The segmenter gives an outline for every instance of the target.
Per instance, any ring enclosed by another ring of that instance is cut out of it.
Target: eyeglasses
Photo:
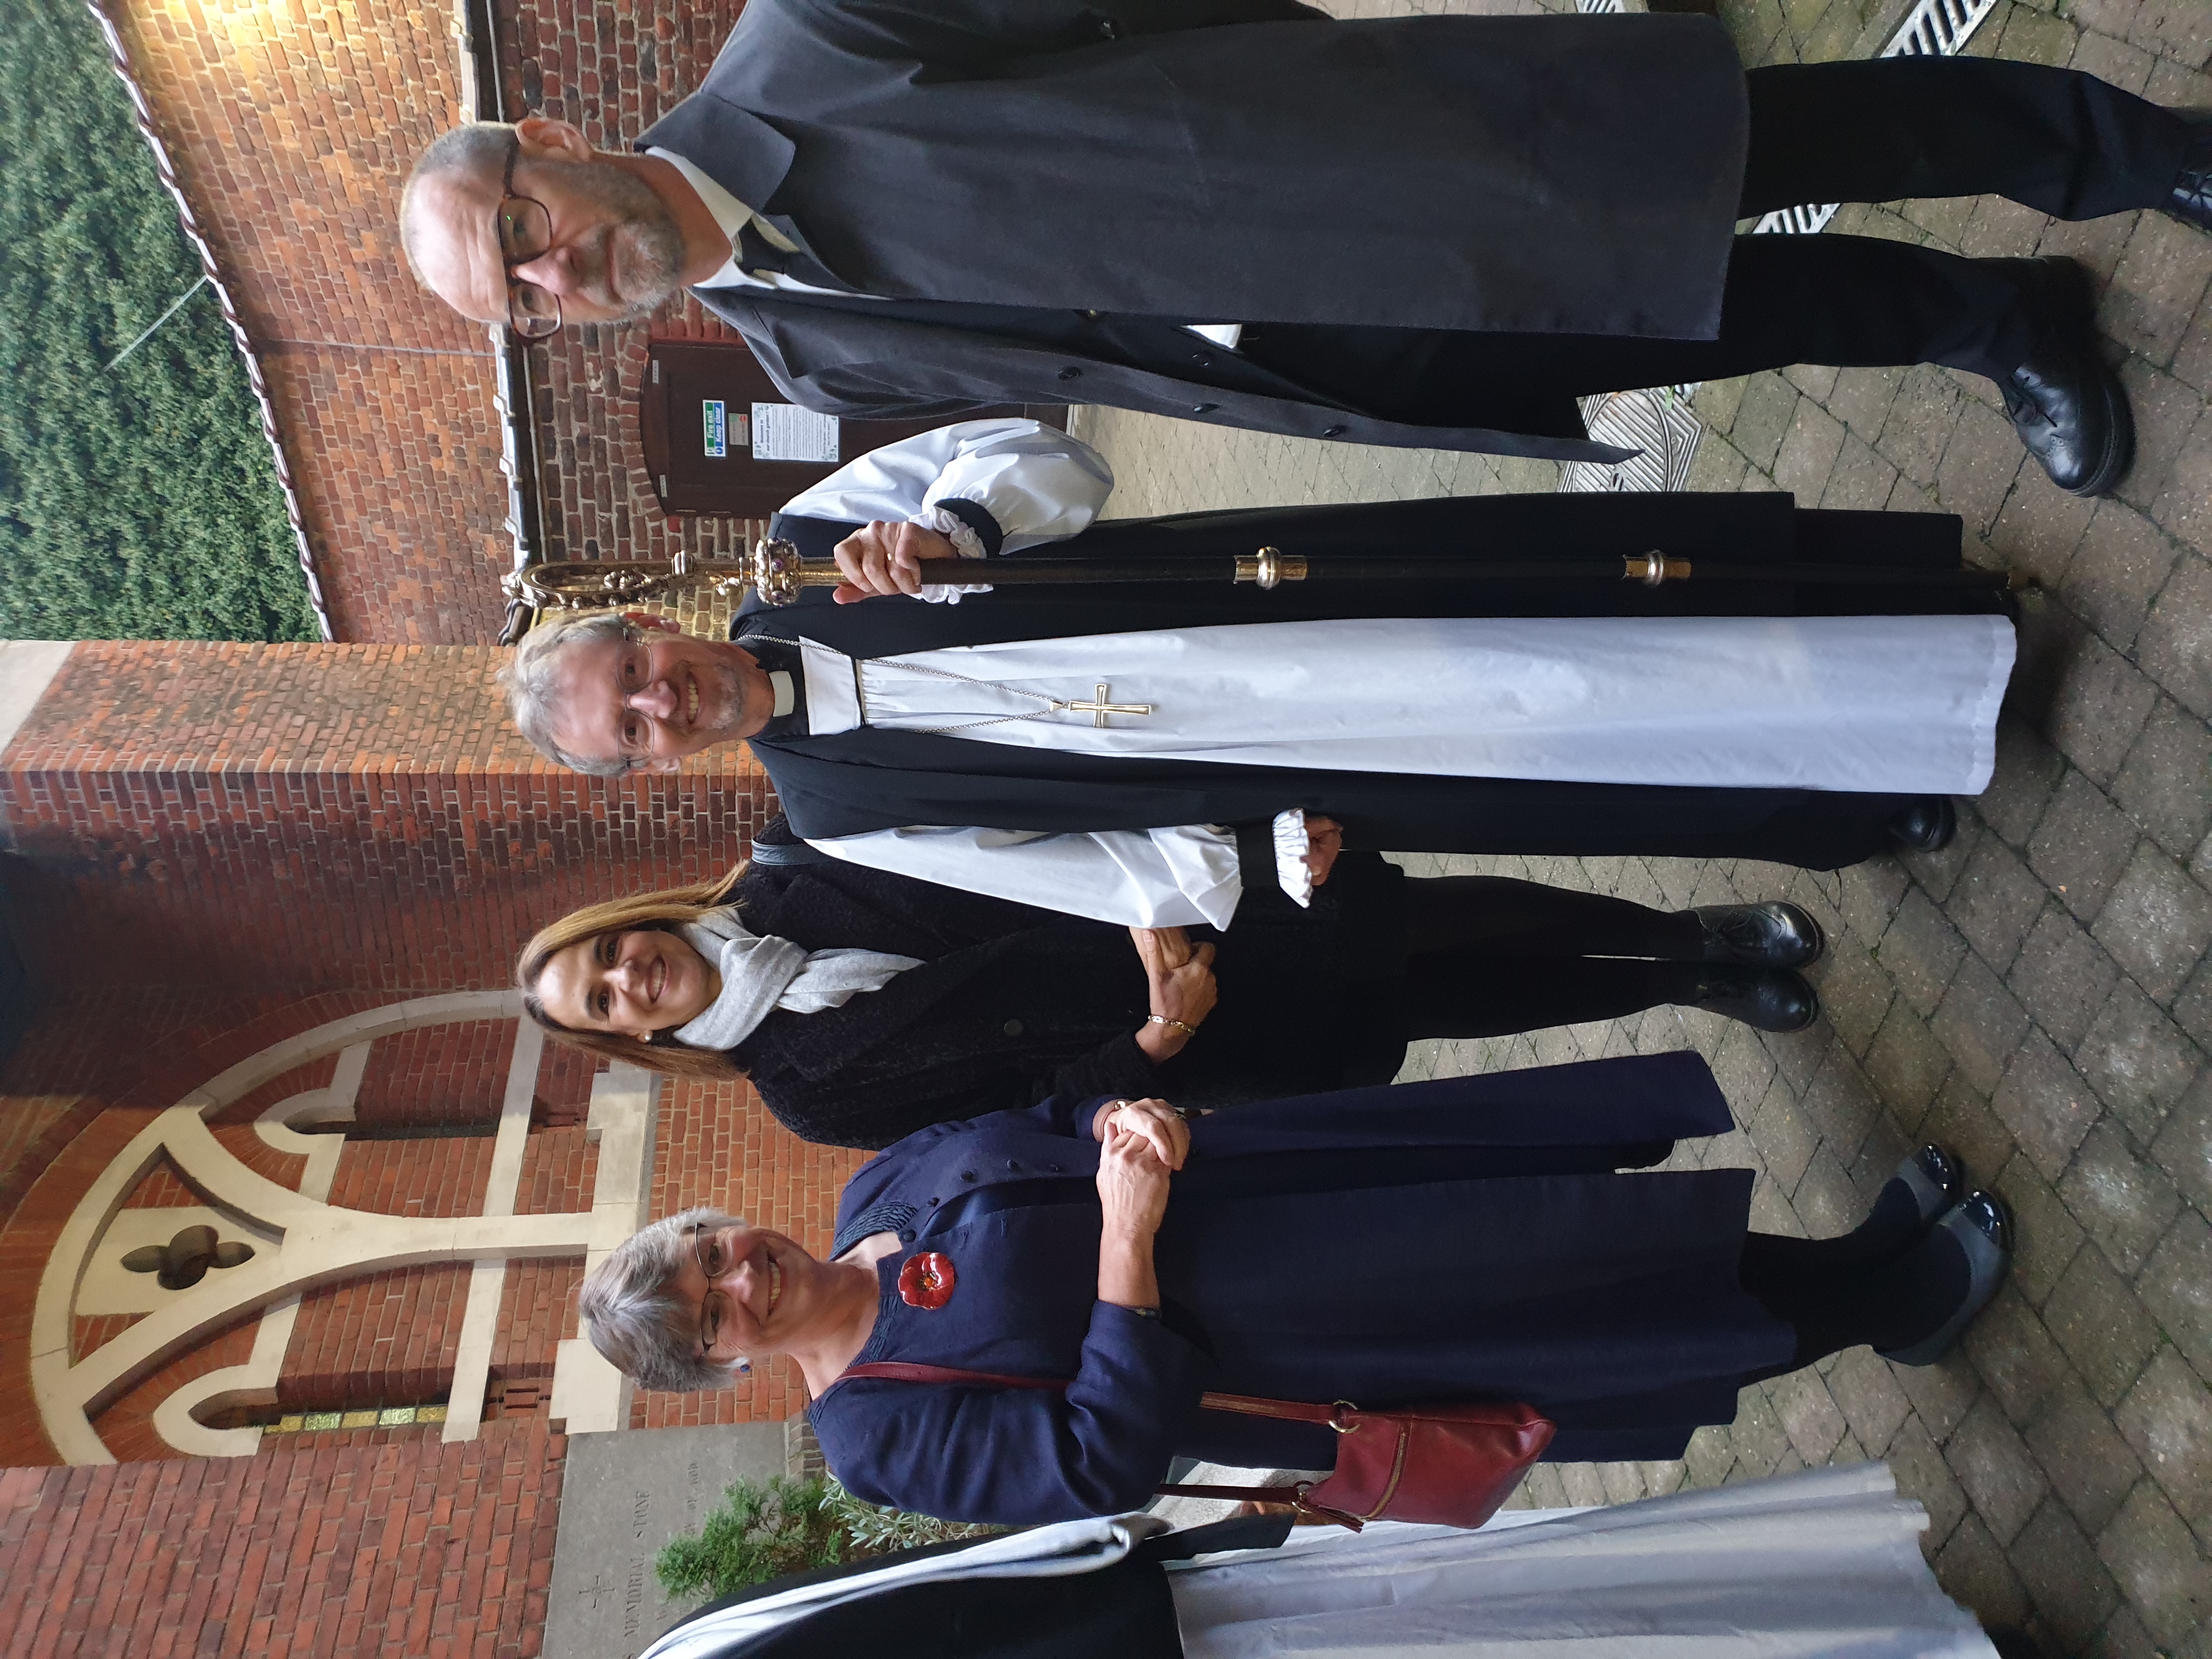
[[[720,1334],[720,1328],[727,1312],[726,1298],[712,1285],[727,1268],[726,1255],[719,1231],[694,1230],[693,1244],[695,1255],[710,1286],[702,1301],[699,1334],[702,1354],[712,1357]]]
[[[526,338],[544,338],[556,332],[562,324],[558,297],[536,283],[514,276],[514,266],[543,256],[551,246],[550,212],[538,201],[513,193],[513,174],[521,155],[519,134],[511,138],[513,147],[502,177],[502,196],[495,221],[507,283],[508,321],[514,332]]]
[[[647,633],[634,624],[624,623],[624,645],[617,668],[618,695],[623,714],[619,737],[623,752],[620,757],[626,770],[638,770],[649,765],[655,757],[646,745],[645,728],[633,716],[631,699],[647,683],[651,663]]]

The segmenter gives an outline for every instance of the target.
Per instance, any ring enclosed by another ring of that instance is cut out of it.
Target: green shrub
[[[201,276],[92,18],[76,0],[10,0],[0,10],[0,637],[309,640],[319,637],[257,405],[213,293],[203,288],[115,369],[106,367]]]
[[[776,1577],[921,1545],[990,1534],[999,1528],[963,1525],[876,1506],[854,1498],[833,1479],[794,1480],[777,1476],[764,1486],[743,1479],[732,1484],[696,1533],[682,1534],[663,1547],[655,1559],[655,1575],[669,1595],[720,1597]]]

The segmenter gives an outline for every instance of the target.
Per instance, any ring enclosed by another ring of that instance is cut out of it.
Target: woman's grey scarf
[[[691,1047],[726,1052],[739,1044],[776,1008],[808,1014],[842,1006],[857,994],[877,990],[899,972],[921,965],[921,959],[853,948],[837,948],[809,952],[790,939],[753,935],[740,924],[735,906],[706,910],[696,922],[678,925],[676,932],[719,969],[722,987],[716,1001],[673,1034],[678,1040]]]

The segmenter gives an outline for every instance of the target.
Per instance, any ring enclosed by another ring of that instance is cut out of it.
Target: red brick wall
[[[489,1135],[389,1140],[349,1141],[341,1156],[328,1200],[336,1206],[380,1213],[418,1217],[447,1217],[480,1213],[495,1141]]]
[[[464,322],[416,288],[397,246],[396,201],[414,154],[462,116],[451,9],[307,0],[280,9],[206,10],[118,0],[112,7],[179,174],[261,354],[338,639],[428,643],[488,642],[502,615],[496,579],[512,561],[493,398],[495,366],[483,328]],[[556,343],[530,348],[549,556],[659,556],[677,544],[711,551],[740,541],[741,525],[664,518],[642,468],[635,407],[646,326],[570,330]],[[617,147],[695,87],[741,7],[730,2],[599,5],[554,1],[500,7],[500,55],[510,107],[574,119],[603,146]],[[724,331],[687,301],[657,325],[672,334],[720,336]]]
[[[421,1433],[382,1444],[293,1445],[256,1458],[130,1463],[90,1468],[0,1470],[0,1628],[11,1633],[9,1652],[61,1659],[88,1652],[220,1655],[230,1659],[307,1655],[415,1659],[434,1654],[529,1656],[540,1651],[566,1442],[536,1433],[503,1434],[493,1425],[481,1441],[445,1446]]]
[[[178,1454],[163,1441],[154,1426],[154,1415],[163,1400],[179,1386],[217,1370],[248,1361],[255,1341],[254,1322],[249,1317],[173,1359],[131,1389],[92,1419],[94,1427],[113,1455],[123,1462],[177,1459]]]
[[[561,1045],[549,1043],[542,1063],[533,1102],[533,1122],[553,1127],[577,1127],[585,1122],[592,1079],[598,1069],[597,1057]]]
[[[218,1126],[252,1126],[264,1111],[301,1094],[324,1089],[333,1080],[338,1057],[334,1054],[290,1069],[246,1093],[231,1105],[213,1115],[208,1121]]]
[[[443,1400],[451,1383],[471,1270],[465,1262],[418,1267],[360,1277],[308,1292],[303,1298],[278,1387],[278,1401],[287,1411],[345,1409],[428,1403]],[[156,1384],[179,1369],[181,1360],[155,1376]],[[173,1451],[148,1450],[143,1456],[176,1455]]]
[[[485,331],[457,317],[417,289],[397,246],[396,198],[414,152],[459,117],[452,8],[299,0],[281,7],[201,9],[126,0],[112,7],[179,175],[261,356],[338,638],[459,643],[491,639],[501,612],[496,576],[510,562],[493,409],[494,366]]]
[[[152,1115],[273,1042],[404,996],[504,985],[513,951],[532,928],[573,904],[726,869],[771,803],[737,760],[665,778],[608,784],[551,770],[522,750],[489,696],[487,649],[82,645],[0,761],[0,823],[16,851],[0,862],[44,982],[41,1012],[0,1078],[0,1466],[52,1462],[27,1386],[32,1291],[79,1197]],[[96,1426],[124,1468],[0,1477],[0,1492],[32,1497],[0,1526],[0,1599],[44,1568],[5,1559],[11,1540],[36,1538],[40,1562],[74,1562],[95,1533],[129,1563],[59,1587],[30,1627],[1,1599],[0,1629],[34,1628],[41,1655],[110,1615],[110,1581],[131,1583],[137,1647],[212,1652],[425,1653],[428,1610],[498,1652],[534,1652],[544,1608],[523,1595],[524,1564],[548,1559],[560,1443],[545,1436],[543,1394],[557,1342],[574,1333],[575,1260],[509,1266],[483,1441],[447,1448],[421,1429],[269,1437],[255,1459],[174,1459],[152,1431],[153,1410],[182,1379],[245,1359],[255,1330],[249,1320],[179,1357],[106,1407]],[[295,1408],[419,1403],[448,1386],[466,1267],[419,1267],[320,1289],[305,1298],[277,1391]],[[823,1247],[837,1187],[860,1156],[794,1142],[741,1086],[674,1085],[664,1092],[652,1210],[714,1201]],[[377,1040],[357,1104],[365,1129],[489,1123],[504,1085],[510,1027],[467,1021]],[[332,1201],[402,1213],[467,1213],[481,1200],[491,1140],[482,1135],[348,1140]],[[580,1207],[597,1165],[582,1124],[593,1068],[574,1051],[550,1048],[537,1079],[517,1209],[541,1213]],[[636,1419],[649,1424],[787,1418],[801,1402],[796,1378],[770,1367],[746,1389],[702,1399],[646,1396]],[[293,1068],[224,1114],[218,1136],[277,1180],[296,1182],[301,1161],[262,1147],[246,1119],[332,1074],[329,1058]],[[156,1171],[135,1202],[197,1203],[173,1175]],[[131,1320],[82,1321],[81,1341],[107,1339]],[[169,1540],[172,1525],[198,1528],[184,1557]],[[466,1482],[482,1477],[504,1495],[485,1503]]]
[[[514,1023],[509,1019],[428,1026],[381,1039],[374,1045],[356,1101],[356,1121],[365,1128],[393,1129],[410,1126],[466,1123],[489,1124],[500,1115],[514,1040]]]
[[[490,648],[88,643],[78,647],[0,763],[0,816],[22,858],[9,884],[32,932],[73,941],[46,966],[55,981],[422,991],[501,986],[529,932],[568,908],[633,885],[676,884],[724,871],[739,857],[764,808],[763,782],[740,750],[702,760],[678,775],[586,779],[540,761],[513,731],[489,679],[501,653]]]

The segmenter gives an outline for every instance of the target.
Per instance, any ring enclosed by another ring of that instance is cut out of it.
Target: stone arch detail
[[[194,1414],[201,1408],[271,1400],[303,1292],[319,1285],[411,1264],[467,1261],[472,1267],[445,1439],[473,1439],[479,1425],[492,1335],[508,1259],[580,1255],[592,1262],[642,1224],[649,1188],[657,1088],[650,1074],[620,1066],[595,1079],[587,1132],[601,1150],[589,1211],[517,1217],[512,1211],[544,1033],[521,1016],[518,993],[483,990],[416,999],[337,1019],[277,1042],[227,1069],[159,1115],[112,1160],[81,1200],[51,1250],[38,1286],[29,1355],[33,1389],[45,1431],[69,1464],[114,1462],[91,1420],[106,1404],[206,1334],[258,1309],[261,1316],[251,1358],[186,1382],[157,1407],[154,1426],[166,1443],[187,1455],[242,1455],[258,1449],[259,1428],[209,1429]],[[482,1214],[441,1218],[384,1215],[327,1203],[343,1133],[301,1134],[299,1124],[348,1122],[374,1040],[426,1025],[498,1018],[516,1019],[517,1036]],[[262,1242],[253,1258],[174,1295],[120,1334],[71,1364],[71,1319],[88,1273],[107,1269],[97,1258],[125,1196],[165,1155],[224,1219]],[[259,1115],[255,1133],[270,1146],[308,1158],[297,1192],[253,1172],[218,1141],[206,1120],[272,1079],[333,1052],[340,1057],[331,1085],[292,1096]],[[585,1342],[562,1342],[555,1371],[553,1418],[570,1432],[617,1429],[627,1424],[629,1389]]]

